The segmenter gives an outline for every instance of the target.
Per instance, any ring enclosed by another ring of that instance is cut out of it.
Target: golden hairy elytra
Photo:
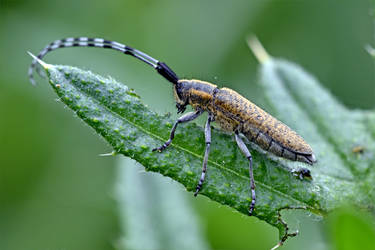
[[[180,117],[174,124],[171,131],[169,139],[161,146],[152,150],[155,151],[162,151],[170,145],[173,139],[178,124],[192,121],[206,111],[208,116],[204,131],[206,144],[202,168],[202,172],[194,194],[196,196],[202,187],[206,176],[208,155],[210,151],[211,137],[211,122],[215,122],[224,130],[233,133],[237,144],[240,149],[249,161],[249,174],[250,180],[251,202],[249,209],[249,215],[253,213],[256,201],[255,186],[253,174],[252,157],[247,147],[240,136],[241,134],[254,143],[258,145],[264,150],[276,155],[290,160],[303,162],[311,165],[316,162],[314,154],[310,146],[294,131],[286,125],[269,114],[233,90],[226,88],[219,88],[215,85],[205,81],[180,79],[165,63],[159,61],[140,51],[120,43],[99,38],[77,37],[79,38],[68,38],[54,41],[48,45],[38,54],[37,58],[41,59],[49,52],[59,48],[70,47],[96,47],[116,50],[134,57],[153,67],[162,76],[173,84],[173,90],[177,108],[179,113],[183,113],[187,105],[191,105],[195,110]],[[301,168],[297,173],[300,178],[307,177],[311,177],[310,172],[307,168]],[[34,59],[29,69],[29,76],[30,80],[34,85],[33,71],[38,60]]]

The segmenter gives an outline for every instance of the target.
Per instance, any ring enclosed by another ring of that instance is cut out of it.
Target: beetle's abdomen
[[[231,89],[223,88],[218,90],[215,96],[212,111],[215,115],[215,119],[224,130],[229,130],[237,128],[250,140],[254,142],[261,147],[261,148],[274,154],[288,159],[306,162],[311,164],[316,161],[311,148],[298,134],[283,123],[279,121],[257,106]]]

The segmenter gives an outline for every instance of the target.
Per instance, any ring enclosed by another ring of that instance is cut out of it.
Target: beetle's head
[[[189,81],[184,80],[180,80],[175,84],[173,85],[174,95],[176,103],[176,106],[178,110],[178,113],[183,113],[185,110],[189,102],[189,90],[191,87],[189,83]]]
[[[174,94],[176,101],[176,105],[179,112],[183,112],[188,104],[192,106],[195,109],[199,108],[205,110],[208,104],[212,102],[214,92],[217,86],[212,84],[208,82],[197,80],[190,80],[182,79],[177,82],[174,86]]]

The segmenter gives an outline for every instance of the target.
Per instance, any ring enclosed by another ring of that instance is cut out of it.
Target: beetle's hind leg
[[[301,180],[308,179],[306,180],[311,180],[312,178],[310,170],[306,168],[301,168],[296,170],[292,169],[294,170],[289,170],[294,176],[299,178]]]
[[[253,175],[252,158],[251,154],[247,147],[243,141],[240,137],[238,131],[236,131],[235,134],[235,139],[237,144],[240,149],[244,154],[249,161],[249,173],[250,179],[251,193],[252,199],[251,204],[249,210],[249,215],[252,215],[253,212],[255,207],[256,200],[255,187],[255,183]]]
[[[190,112],[180,117],[174,124],[170,133],[170,138],[161,146],[157,148],[155,148],[151,151],[157,151],[161,152],[170,145],[170,144],[174,138],[175,131],[179,123],[183,123],[191,121],[195,119],[204,112],[200,110],[198,110],[194,112]]]
[[[203,163],[201,176],[195,191],[194,196],[198,196],[197,195],[201,188],[205,179],[207,167],[207,163],[210,150],[211,138],[211,129],[210,124],[212,120],[212,116],[210,115],[209,115],[206,123],[205,130],[205,142],[206,146],[205,147],[205,151]]]

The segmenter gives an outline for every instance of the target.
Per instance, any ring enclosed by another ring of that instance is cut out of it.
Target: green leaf
[[[366,213],[362,213],[356,209],[355,210],[351,207],[343,207],[338,209],[328,216],[327,217],[325,225],[326,231],[330,236],[332,244],[332,249],[337,249],[348,250],[353,249],[370,250],[374,248],[375,242],[375,235],[374,218]]]
[[[256,145],[249,144],[253,156],[257,198],[256,209],[253,215],[278,228],[281,243],[294,234],[289,234],[287,224],[281,219],[280,210],[285,209],[305,209],[317,215],[323,215],[343,203],[351,203],[374,212],[374,162],[375,142],[374,113],[358,111],[349,111],[334,99],[317,81],[298,66],[286,61],[273,59],[268,56],[263,62],[260,68],[260,77],[271,113],[300,133],[313,148],[319,162],[311,167],[304,164],[281,159],[257,149]],[[110,144],[116,152],[132,158],[144,166],[147,171],[158,172],[183,184],[188,191],[194,191],[200,176],[204,147],[204,137],[202,128],[192,123],[178,127],[174,141],[169,148],[162,153],[152,152],[151,149],[159,146],[168,139],[173,122],[167,115],[160,115],[153,112],[145,106],[137,95],[123,84],[111,79],[102,77],[73,67],[48,65],[41,62],[46,70],[49,82],[61,100]],[[248,163],[233,140],[232,136],[215,129],[212,133],[212,143],[208,166],[208,175],[200,194],[220,203],[231,207],[247,215],[250,202]],[[306,166],[312,171],[312,180],[301,180],[292,175],[286,168],[295,169]]]
[[[124,235],[120,243],[120,249],[130,249],[134,250],[155,249],[153,250],[176,249],[187,250],[194,249],[201,250],[209,248],[203,237],[197,218],[183,190],[173,182],[166,182],[162,176],[155,174],[141,174],[142,168],[128,158],[123,157],[118,161],[119,179],[117,186],[117,196],[120,206],[121,223]]]

